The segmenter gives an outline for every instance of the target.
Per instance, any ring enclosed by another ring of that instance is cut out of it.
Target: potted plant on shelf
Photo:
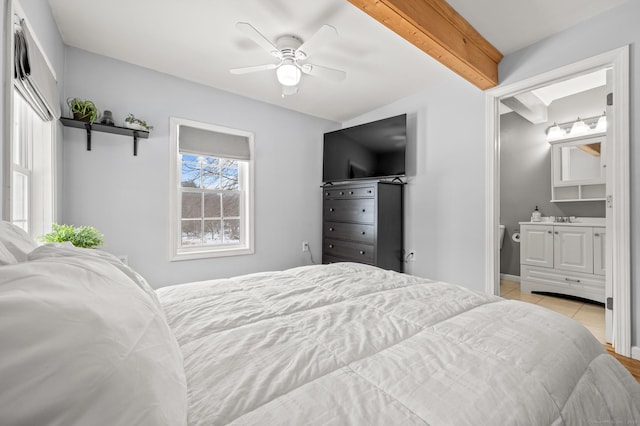
[[[68,98],[67,103],[69,107],[74,119],[88,122],[91,124],[98,119],[98,112],[97,108],[93,102],[88,100],[84,100],[77,98]]]
[[[150,131],[153,129],[153,126],[148,124],[144,120],[137,118],[131,113],[129,113],[124,122],[125,127],[137,130]]]
[[[41,240],[47,243],[65,242],[67,241],[71,242],[74,246],[82,248],[95,248],[104,244],[104,235],[91,226],[85,226],[75,227],[71,225],[60,225],[53,222],[51,232],[40,237]]]

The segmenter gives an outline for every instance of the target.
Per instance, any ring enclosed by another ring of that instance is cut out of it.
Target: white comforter
[[[465,288],[356,264],[330,264],[168,287],[157,292],[183,353],[188,389],[189,423],[193,425],[245,424],[440,425],[525,425],[638,424],[640,420],[640,387],[631,376],[580,324],[544,308],[476,293]]]

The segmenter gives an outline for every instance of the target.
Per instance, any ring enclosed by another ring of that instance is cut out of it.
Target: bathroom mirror
[[[554,186],[574,185],[578,184],[582,185],[604,183],[605,179],[604,170],[604,158],[605,134],[597,136],[591,136],[583,138],[577,138],[567,141],[558,141],[553,143],[552,152],[552,171]]]

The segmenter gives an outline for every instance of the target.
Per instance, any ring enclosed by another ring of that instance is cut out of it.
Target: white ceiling
[[[92,0],[48,0],[64,41],[68,45],[307,114],[342,122],[426,88],[453,76],[452,72],[344,0],[303,1],[299,0],[111,0],[107,2]],[[449,0],[450,4],[496,47],[504,53],[509,53],[626,1],[558,0]],[[273,70],[243,75],[232,75],[228,69],[276,62],[274,58],[236,29],[235,22],[249,22],[272,41],[285,34],[293,34],[306,41],[324,24],[334,25],[339,35],[338,39],[309,53],[308,62],[346,71],[348,77],[340,83],[307,75],[303,76],[298,94],[283,99]]]
[[[628,0],[608,0],[604,1],[582,0],[448,0],[446,1],[505,56],[556,33],[560,32],[596,15],[625,3]]]

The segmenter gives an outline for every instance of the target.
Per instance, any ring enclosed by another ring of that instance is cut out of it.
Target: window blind
[[[218,132],[196,128],[184,125],[180,125],[178,129],[178,137],[179,151],[188,153],[239,160],[250,160],[251,158],[249,139],[244,136]]]
[[[14,32],[14,82],[17,89],[43,120],[49,121],[60,117],[60,109],[58,97],[57,83],[42,53],[35,42],[32,35],[23,20],[19,20]]]

